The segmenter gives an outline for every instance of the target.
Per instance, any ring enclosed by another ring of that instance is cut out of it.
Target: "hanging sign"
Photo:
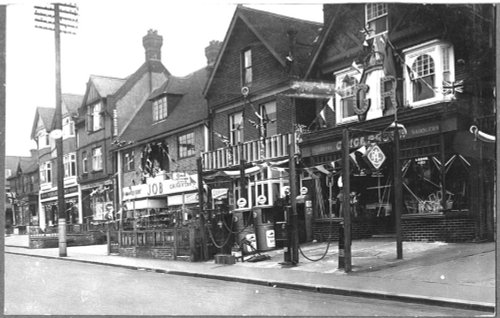
[[[378,145],[374,145],[369,148],[366,154],[366,157],[373,167],[377,170],[380,168],[385,161],[386,160],[386,156]]]
[[[266,203],[267,199],[265,195],[261,195],[257,197],[257,203],[260,205],[262,205]]]
[[[308,192],[308,188],[306,187],[302,187],[300,190],[300,194],[302,195],[306,195]]]
[[[244,208],[247,204],[247,200],[244,198],[242,197],[238,199],[237,202],[237,206],[240,208]]]

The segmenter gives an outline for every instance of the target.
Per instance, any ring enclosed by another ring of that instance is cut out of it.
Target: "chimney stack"
[[[209,69],[213,69],[213,66],[214,68],[217,57],[222,45],[221,41],[213,40],[211,41],[210,41],[208,46],[205,49],[205,53],[207,60],[207,68]]]
[[[156,60],[161,61],[161,49],[163,42],[163,37],[159,35],[158,36],[157,30],[154,30],[150,29],[147,34],[143,38],[143,45],[145,49],[145,55],[146,61],[152,60]]]

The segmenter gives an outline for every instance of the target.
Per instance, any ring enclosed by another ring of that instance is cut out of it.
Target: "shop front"
[[[57,189],[51,189],[48,191],[41,191],[39,195],[40,199],[40,214],[39,225],[43,230],[47,227],[57,226],[59,217],[58,210],[57,195],[58,197]],[[79,189],[77,185],[68,187],[64,188],[65,206],[65,215],[67,224],[82,224],[82,212],[80,208],[80,204]]]
[[[493,216],[492,174],[487,175],[484,171],[494,171],[493,151],[476,139],[469,131],[471,123],[467,116],[461,113],[458,106],[438,104],[417,109],[408,109],[398,112],[398,120],[401,125],[400,133],[399,156],[402,177],[403,207],[401,219],[403,239],[409,241],[471,241],[478,238],[480,228],[486,233]],[[349,138],[350,176],[350,212],[353,219],[353,238],[358,238],[395,233],[394,185],[395,141],[393,137],[394,131],[387,129],[393,120],[392,116],[353,124],[348,127]],[[339,223],[345,210],[342,206],[342,130],[347,127],[337,127],[303,136],[301,147],[304,169],[302,184],[308,185],[312,193],[314,210],[313,232],[316,239],[325,239],[329,235],[334,238],[338,236],[337,226],[331,226],[331,222]]]
[[[101,223],[113,219],[114,211],[114,198],[113,183],[110,179],[103,182],[81,185],[82,205],[82,213],[83,223]]]
[[[122,188],[122,205],[124,229],[133,228],[133,224],[142,229],[166,228],[177,227],[181,226],[198,217],[199,212],[198,187],[197,176],[181,173],[172,173],[172,179],[165,179],[164,175],[154,178],[148,178],[145,184],[143,184]]]

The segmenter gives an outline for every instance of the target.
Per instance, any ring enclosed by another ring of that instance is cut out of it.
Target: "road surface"
[[[462,316],[469,317],[486,313],[480,312],[381,300],[333,295],[200,278],[180,276],[68,261],[16,255],[5,253],[5,314],[12,315],[211,315],[244,315],[309,316]]]

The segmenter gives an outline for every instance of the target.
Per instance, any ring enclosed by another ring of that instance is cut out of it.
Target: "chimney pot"
[[[147,34],[143,38],[143,45],[145,49],[145,55],[146,61],[152,60],[156,60],[161,61],[161,49],[163,42],[163,38],[160,34],[159,36],[157,30],[154,30],[150,29]]]
[[[213,41],[210,41],[208,46],[205,49],[205,53],[207,60],[207,67],[212,68],[214,67],[217,57],[218,54],[221,48],[222,44],[221,42],[216,40],[211,40]]]

